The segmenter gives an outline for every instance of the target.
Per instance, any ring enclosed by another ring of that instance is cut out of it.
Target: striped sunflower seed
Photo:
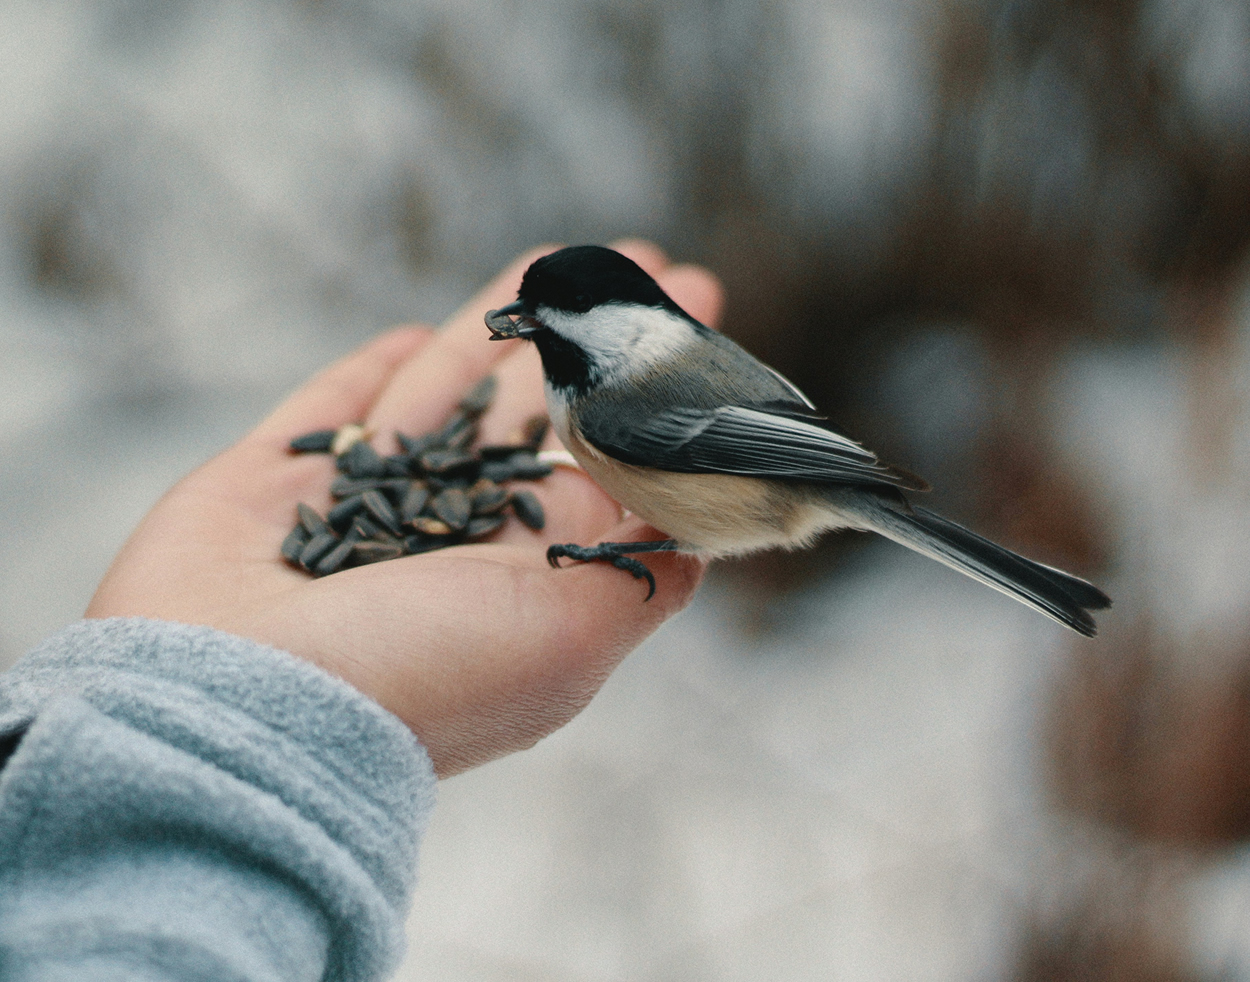
[[[350,530],[345,536],[317,562],[312,571],[317,577],[329,575],[340,570],[352,554],[355,547],[358,543],[358,538],[354,532]]]
[[[421,512],[429,500],[430,492],[427,486],[422,482],[413,481],[410,485],[400,503],[399,510],[399,516],[402,524],[410,524]]]
[[[346,451],[337,457],[336,463],[339,470],[353,478],[378,478],[385,477],[387,472],[386,463],[368,442],[362,440],[355,443]]]
[[[336,432],[332,430],[318,430],[296,438],[290,441],[289,446],[290,451],[294,453],[325,453],[330,451]]]
[[[401,534],[399,518],[391,504],[381,492],[376,490],[365,491],[361,496],[365,509],[369,515],[379,525],[393,535],[397,536]]]
[[[511,503],[514,512],[520,521],[529,528],[536,531],[541,530],[545,524],[545,514],[539,499],[530,491],[522,489],[512,492]]]
[[[304,526],[300,524],[295,526],[282,542],[281,549],[281,555],[289,563],[298,565],[303,548],[308,542],[310,537]]]
[[[468,538],[475,538],[486,535],[500,528],[506,521],[506,517],[502,513],[472,518],[466,526],[465,533]]]
[[[297,507],[299,522],[311,537],[330,531],[325,521],[312,507],[300,502]]]
[[[312,536],[300,553],[299,561],[301,565],[310,570],[314,568],[320,559],[324,557],[340,540],[328,530]]]
[[[446,524],[451,530],[458,531],[463,530],[468,523],[471,513],[471,505],[468,495],[464,490],[457,488],[449,488],[436,495],[430,503],[430,508],[436,517]]]

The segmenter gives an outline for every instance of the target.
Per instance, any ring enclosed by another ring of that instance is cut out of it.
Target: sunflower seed
[[[291,440],[289,444],[289,451],[296,453],[322,453],[330,451],[336,432],[332,430],[319,430],[304,435]]]
[[[422,455],[421,464],[426,471],[433,474],[446,475],[456,471],[462,471],[477,464],[476,459],[473,455],[456,450],[436,450]]]
[[[433,449],[437,446],[437,434],[428,434],[418,437],[411,437],[397,431],[395,435],[399,444],[410,457],[418,458]]]
[[[476,434],[477,426],[473,419],[461,412],[456,412],[451,418],[436,434],[436,446],[459,450],[471,443]]]
[[[477,448],[478,455],[485,461],[505,460],[518,452],[528,450],[528,446],[522,443],[509,443],[505,444],[484,445]]]
[[[460,430],[449,438],[446,443],[448,449],[462,450],[466,450],[478,436],[478,427],[476,422],[470,422],[469,425]]]
[[[362,424],[347,424],[336,431],[331,442],[330,451],[337,456],[344,454],[354,445],[367,438],[367,432]]]
[[[480,468],[480,476],[499,483],[511,480],[535,480],[549,475],[553,469],[551,465],[540,461],[529,451],[522,451],[502,460],[485,461]]]
[[[330,527],[340,532],[350,526],[352,520],[364,507],[363,494],[355,494],[342,500],[330,509],[326,516],[326,520]]]
[[[493,401],[497,388],[497,378],[492,375],[484,378],[466,395],[462,398],[458,405],[459,409],[468,416],[475,417],[482,415]]]
[[[361,494],[365,491],[379,487],[380,479],[351,478],[345,475],[340,475],[333,480],[330,487],[330,494],[337,499],[343,499]]]
[[[464,529],[470,517],[471,507],[468,496],[464,490],[456,488],[449,488],[436,495],[430,504],[431,509],[436,517],[444,522],[451,530],[458,531]]]
[[[407,536],[403,541],[404,548],[407,554],[415,555],[445,547],[447,543],[440,538],[428,536],[421,534]]]
[[[536,449],[540,446],[547,434],[550,424],[549,418],[541,414],[530,418],[525,424],[523,440],[526,445]]]
[[[507,460],[483,461],[479,472],[481,477],[496,483],[501,483],[511,479],[512,469]]]
[[[381,526],[394,535],[400,535],[400,523],[392,505],[380,491],[372,490],[363,493],[361,497],[365,507],[371,517]]]
[[[355,443],[345,452],[338,457],[336,463],[339,470],[354,478],[383,478],[387,473],[386,463],[368,442],[362,440]]]
[[[466,491],[472,482],[470,478],[476,478],[476,467],[467,470],[463,473],[437,476],[430,476],[426,478],[426,484],[434,495],[448,488],[458,488]]]
[[[331,532],[327,531],[312,536],[301,552],[299,559],[300,564],[311,571],[320,559],[324,557],[339,541]]]
[[[388,477],[397,478],[406,478],[410,472],[410,459],[408,455],[405,454],[401,455],[391,455],[384,458],[385,473]]]
[[[387,534],[365,514],[361,513],[356,515],[352,522],[351,530],[355,532],[361,540],[372,540],[379,536]]]
[[[417,517],[425,506],[430,497],[430,491],[423,482],[412,482],[400,503],[399,510],[399,516],[402,523],[407,524]]]
[[[467,537],[474,538],[486,535],[501,527],[506,521],[506,517],[500,514],[472,518],[466,526],[465,533]]]
[[[353,549],[358,543],[358,538],[353,531],[349,531],[342,539],[319,560],[313,568],[315,576],[326,576],[338,571],[353,553]]]
[[[452,534],[452,529],[444,522],[438,519],[424,516],[420,516],[412,522],[412,526],[418,531],[426,535],[446,537]]]
[[[537,480],[548,476],[554,471],[552,466],[537,459],[532,453],[525,452],[514,455],[506,461],[512,468],[512,480]]]
[[[410,477],[394,477],[374,481],[375,488],[388,496],[392,502],[400,501],[413,481]]]
[[[356,543],[351,550],[351,559],[354,565],[364,565],[397,558],[403,555],[405,551],[404,546],[399,542],[378,542],[370,541]]]
[[[282,542],[281,549],[281,555],[287,562],[298,565],[301,552],[311,537],[301,524],[295,526]]]
[[[545,515],[541,504],[536,496],[528,490],[517,490],[512,493],[511,504],[514,512],[523,524],[533,530],[541,530],[545,524]]]
[[[329,531],[325,521],[314,509],[303,503],[299,503],[297,507],[299,522],[308,533],[311,538]]]
[[[532,480],[549,475],[552,467],[534,456],[549,427],[545,417],[533,417],[504,444],[469,450],[478,435],[478,422],[493,400],[498,384],[493,376],[484,379],[460,400],[456,409],[440,429],[418,437],[395,433],[402,452],[383,457],[368,443],[371,435],[360,423],[307,434],[290,441],[291,452],[332,452],[340,473],[329,487],[336,502],[324,519],[308,505],[299,505],[299,521],[281,545],[282,557],[321,577],[345,568],[429,551],[491,534],[507,522],[503,510],[509,503],[521,522],[533,529],[544,525],[543,507],[529,490],[511,493],[496,482],[507,480]],[[401,539],[404,526],[416,531]]]
[[[509,497],[509,492],[492,481],[485,479],[481,479],[469,490],[472,512],[473,516],[479,516],[497,513],[507,504]]]

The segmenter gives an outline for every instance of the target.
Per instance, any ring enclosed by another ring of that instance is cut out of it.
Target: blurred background
[[[803,555],[770,555],[718,567],[698,602],[631,658],[581,718],[531,751],[446,782],[425,851],[403,980],[1143,980],[1250,980],[1250,38],[1250,7],[1232,0],[543,0],[465,4],[451,0],[5,0],[0,52],[0,665],[79,615],[114,551],[162,491],[194,465],[231,442],[312,370],[393,322],[441,319],[514,254],[537,241],[592,242],[639,234],[719,273],[728,287],[727,331],[794,379],[847,432],[934,483],[933,506],[1032,556],[1096,579],[1116,600],[1095,641],[1081,640],[1008,599],[890,545],[847,534]]]

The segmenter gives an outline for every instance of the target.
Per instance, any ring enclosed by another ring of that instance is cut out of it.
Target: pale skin
[[[692,556],[659,553],[647,561],[658,583],[654,598],[645,604],[646,584],[604,564],[578,564],[552,571],[544,556],[548,544],[663,539],[640,519],[628,517],[586,474],[562,468],[534,486],[549,519],[540,534],[511,521],[491,540],[358,568],[315,580],[281,562],[277,553],[301,500],[325,514],[334,467],[328,455],[291,455],[286,444],[298,434],[364,420],[379,452],[393,451],[395,430],[416,435],[438,427],[477,380],[493,372],[499,380],[498,397],[481,425],[483,442],[503,442],[528,418],[544,411],[541,368],[532,344],[489,341],[483,315],[514,300],[524,268],[555,245],[523,254],[439,330],[414,325],[392,330],[325,370],[290,397],[247,437],[182,480],[152,509],[119,553],[87,609],[86,617],[139,616],[210,626],[289,651],[343,679],[401,719],[422,740],[441,778],[530,746],[568,721],[586,705],[623,657],[694,596],[705,566]],[[640,264],[692,316],[714,327],[724,299],[717,279],[701,268],[671,264],[654,244],[630,240],[612,245]]]

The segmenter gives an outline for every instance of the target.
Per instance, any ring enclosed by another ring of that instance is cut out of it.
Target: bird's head
[[[611,379],[623,380],[676,353],[696,340],[697,332],[708,330],[683,311],[640,266],[625,256],[605,247],[589,245],[565,248],[538,259],[526,270],[515,302],[485,315],[494,340],[520,337],[532,340],[538,345],[549,383],[558,387],[585,388]]]

